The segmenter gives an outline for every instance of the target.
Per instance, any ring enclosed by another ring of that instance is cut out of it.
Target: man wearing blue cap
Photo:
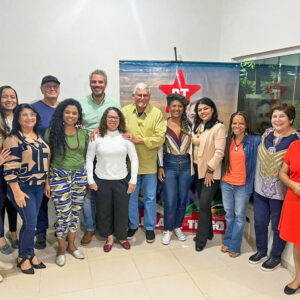
[[[58,104],[57,100],[59,96],[60,92],[60,84],[59,80],[55,77],[51,75],[46,75],[48,76],[43,77],[41,84],[41,91],[44,97],[43,99],[36,102],[32,105],[37,111],[41,118],[39,126],[39,133],[43,138],[47,128],[49,127],[54,112]],[[44,195],[38,216],[36,232],[35,234],[36,236],[35,249],[42,249],[46,248],[46,232],[48,228],[48,202],[49,198]]]

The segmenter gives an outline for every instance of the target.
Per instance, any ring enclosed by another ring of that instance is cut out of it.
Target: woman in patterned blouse
[[[17,265],[24,274],[34,274],[34,269],[39,269],[47,267],[43,263],[38,260],[34,253],[34,235],[37,221],[37,217],[42,199],[45,181],[47,176],[48,170],[49,147],[45,142],[38,134],[38,125],[40,118],[35,109],[30,104],[21,104],[16,109],[14,113],[13,126],[11,134],[4,142],[4,147],[11,149],[11,159],[4,164],[4,177],[8,184],[8,196],[18,211],[23,221],[22,227],[20,231],[19,248],[19,254],[17,260]]]

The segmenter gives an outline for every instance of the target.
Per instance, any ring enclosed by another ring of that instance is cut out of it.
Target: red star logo
[[[286,92],[287,88],[287,86],[282,86],[280,85],[280,81],[278,75],[277,75],[275,79],[275,81],[274,85],[265,87],[266,92],[271,96],[271,103],[274,104],[275,104],[280,101],[281,96]]]
[[[176,76],[175,80],[173,84],[174,85],[159,85],[159,89],[165,94],[168,95],[173,93],[177,93],[182,95],[185,96],[190,102],[190,97],[198,91],[201,87],[200,85],[190,85],[186,84],[184,76],[182,70],[178,70]],[[170,112],[167,106],[166,111],[166,112]]]

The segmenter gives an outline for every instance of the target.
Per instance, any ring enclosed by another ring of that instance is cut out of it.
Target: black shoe
[[[149,244],[150,243],[154,242],[155,238],[155,234],[153,230],[146,230],[146,240]]]
[[[36,237],[35,246],[34,245],[35,249],[45,249],[46,247],[46,237],[42,235],[40,235]]]
[[[139,228],[133,229],[129,228],[127,232],[127,239],[130,239],[128,240],[132,239],[138,229]]]
[[[261,253],[262,252],[257,252],[251,256],[250,257],[248,261],[249,263],[253,264],[257,264],[261,262],[263,260],[267,258],[267,254]]]
[[[279,267],[281,264],[281,258],[275,258],[271,257],[263,263],[261,267],[262,270],[267,271],[272,271]]]
[[[284,289],[284,293],[288,295],[291,295],[295,293],[300,287],[299,285],[299,287],[295,289],[291,288],[287,285],[286,285]]]
[[[28,269],[24,270],[21,268],[21,265],[29,258],[22,258],[22,259],[19,263],[17,258],[17,267],[20,268],[21,271],[25,274],[33,275],[35,273],[33,268],[32,267]]]
[[[206,245],[207,244],[201,245],[197,245],[196,243],[195,247],[195,251],[199,252],[203,250],[204,250],[204,249]]]
[[[32,261],[35,255],[31,255],[33,256],[30,256],[29,260],[33,268],[38,269],[42,269],[46,268],[46,265],[41,262],[38,264],[34,264]]]

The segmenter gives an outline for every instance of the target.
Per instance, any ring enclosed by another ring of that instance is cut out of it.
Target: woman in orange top
[[[233,258],[239,256],[241,252],[241,246],[246,216],[246,210],[250,195],[253,191],[257,152],[257,149],[260,142],[260,137],[249,135],[250,131],[248,116],[242,112],[237,112],[231,115],[229,129],[225,149],[225,174],[222,178],[221,185],[222,195],[224,208],[226,212],[226,218],[227,226],[224,241],[224,245],[220,248],[223,253],[229,252],[229,256]]]

